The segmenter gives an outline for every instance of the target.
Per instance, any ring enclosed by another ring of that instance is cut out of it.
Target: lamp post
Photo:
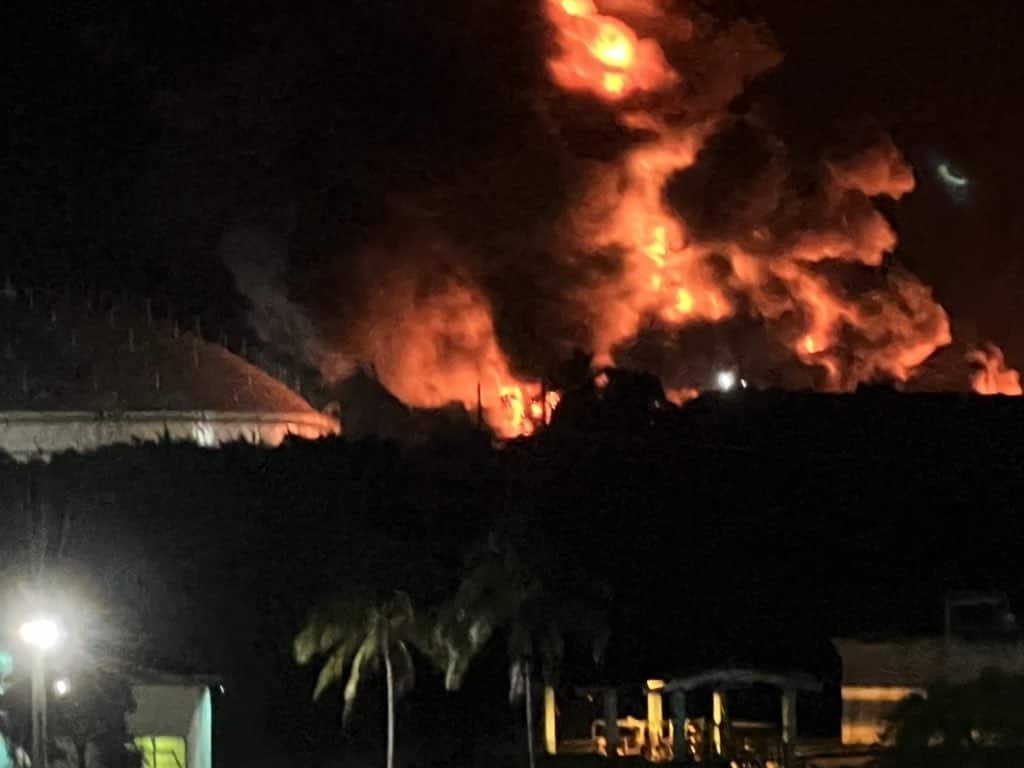
[[[45,672],[45,654],[54,648],[61,639],[61,629],[54,619],[47,617],[35,617],[23,623],[19,629],[19,634],[23,642],[33,650],[33,660],[31,680],[32,738],[32,764],[38,768],[48,768],[47,741],[47,712]]]

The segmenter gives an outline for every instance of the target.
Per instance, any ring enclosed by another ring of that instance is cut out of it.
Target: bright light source
[[[746,379],[741,378],[740,380],[740,384],[742,388],[746,389],[748,387],[748,383]]]
[[[36,618],[22,624],[19,630],[19,636],[25,643],[41,651],[47,651],[56,646],[60,639],[60,628],[55,620],[48,618]]]
[[[967,187],[969,183],[969,179],[953,170],[947,163],[940,163],[937,168],[937,172],[940,179],[949,187],[960,189]]]
[[[54,693],[59,697],[66,696],[70,691],[70,682],[65,678],[60,678],[55,681],[53,685]]]
[[[716,379],[718,388],[723,391],[730,391],[736,386],[736,374],[732,371],[726,370],[718,373]]]

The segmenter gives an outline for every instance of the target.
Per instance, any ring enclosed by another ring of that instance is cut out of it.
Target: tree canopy
[[[983,673],[978,679],[965,683],[942,682],[929,686],[925,696],[913,696],[903,702],[892,715],[886,741],[893,746],[877,763],[882,768],[912,768],[918,766],[931,768],[1018,765],[1024,760],[1024,709],[1020,704],[1024,695],[1024,677],[1009,676],[994,670]]]

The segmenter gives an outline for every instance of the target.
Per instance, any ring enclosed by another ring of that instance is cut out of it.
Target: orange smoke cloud
[[[560,53],[548,63],[554,79],[560,86],[569,90],[586,91],[604,99],[615,100],[627,98],[635,92],[653,92],[669,87],[678,81],[678,76],[669,66],[660,45],[652,39],[642,39],[625,23],[616,17],[600,14],[591,0],[547,0],[548,17],[557,29]]]
[[[878,143],[861,153],[828,163],[828,168],[838,188],[858,191],[869,197],[885,195],[896,199],[913,191],[915,187],[915,181],[912,169],[908,166],[899,150],[889,137],[884,137]]]
[[[479,410],[486,421],[500,436],[509,437],[531,434],[537,426],[546,422],[558,401],[557,393],[544,391],[539,382],[522,379],[513,374],[496,337],[490,305],[471,283],[452,277],[424,292],[413,280],[395,280],[386,287],[391,300],[385,309],[368,314],[356,334],[361,341],[361,356],[372,361],[381,383],[406,404],[426,408],[438,408],[457,402],[471,413]]]
[[[569,219],[570,236],[577,246],[595,252],[615,251],[621,255],[621,270],[610,281],[584,289],[584,302],[593,307],[592,343],[599,364],[611,364],[617,348],[632,341],[652,319],[669,329],[719,322],[742,315],[760,318],[801,363],[823,370],[827,388],[846,389],[880,377],[906,381],[924,360],[951,340],[948,318],[927,287],[908,274],[893,273],[874,289],[851,292],[821,269],[841,262],[877,268],[896,244],[895,233],[869,199],[875,196],[899,197],[914,189],[914,174],[888,138],[862,151],[827,164],[817,197],[792,215],[774,205],[764,220],[730,236],[698,234],[665,201],[669,180],[695,164],[706,142],[720,127],[714,118],[694,124],[670,128],[670,116],[644,110],[622,98],[637,90],[672,88],[687,79],[667,66],[661,47],[650,44],[658,77],[643,82],[655,85],[608,94],[603,77],[610,71],[622,71],[628,78],[639,57],[617,56],[617,68],[593,41],[610,40],[597,32],[602,27],[615,30],[614,38],[635,46],[637,37],[621,19],[600,14],[593,4],[565,0],[549,3],[549,15],[562,47],[549,64],[556,83],[569,90],[585,89],[608,100],[624,125],[644,128],[653,137],[627,151],[618,162],[599,173]],[[616,0],[615,7],[636,18],[652,21],[662,10],[651,2]]]
[[[882,195],[896,200],[915,189],[914,174],[897,147],[884,135],[808,170],[790,168],[784,146],[763,128],[728,113],[727,106],[751,79],[779,61],[772,42],[758,25],[740,21],[723,27],[670,12],[662,0],[541,0],[554,40],[547,73],[565,93],[597,99],[596,109],[607,110],[634,140],[610,162],[589,165],[582,193],[561,219],[554,245],[558,261],[524,273],[536,306],[551,308],[556,321],[530,327],[530,345],[562,349],[585,347],[600,368],[623,362],[652,329],[668,351],[653,366],[679,369],[665,379],[667,398],[682,405],[708,380],[684,370],[687,353],[680,341],[707,328],[757,326],[769,343],[772,366],[780,356],[825,390],[849,390],[876,380],[907,382],[934,352],[952,341],[949,318],[926,284],[888,261],[898,237],[874,203]],[[376,301],[345,330],[353,358],[372,361],[381,383],[407,404],[434,409],[454,402],[482,415],[501,437],[529,434],[547,420],[559,397],[519,372],[502,349],[489,296],[502,308],[501,318],[526,304],[521,293],[501,301],[508,270],[495,279],[493,264],[481,255],[472,269],[446,245],[437,262],[417,271],[390,254],[373,262],[397,265],[389,276],[371,275]],[[995,347],[971,353],[976,392],[1021,394],[1020,378]],[[719,173],[716,163],[760,142],[753,172],[740,162],[743,178]],[[752,132],[730,146],[726,141],[744,126]],[[703,366],[717,365],[713,353],[701,358]],[[469,275],[492,275],[478,282]]]
[[[976,370],[972,377],[972,388],[976,393],[984,395],[1002,395],[1021,396],[1024,392],[1021,385],[1021,377],[1018,371],[1007,367],[1002,351],[994,345],[988,344],[983,348],[970,351],[967,356],[968,362],[975,366]]]

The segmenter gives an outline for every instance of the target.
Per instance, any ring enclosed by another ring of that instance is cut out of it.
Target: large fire
[[[514,376],[496,337],[490,305],[468,281],[451,278],[429,292],[421,291],[414,281],[395,280],[388,284],[388,290],[396,301],[385,305],[382,315],[372,314],[363,319],[367,328],[360,333],[365,345],[364,354],[374,361],[374,368],[382,383],[403,402],[420,407],[439,408],[453,402],[461,403],[469,413],[478,413],[502,438],[533,434],[538,426],[547,422],[559,399],[557,392],[546,391],[540,382]]]
[[[599,14],[592,0],[550,0],[549,14],[559,32],[560,53],[550,63],[552,74],[559,85],[571,90],[584,90],[612,100],[624,99],[636,91],[656,91],[671,85],[678,77],[667,63],[661,48],[655,40],[640,39],[628,25],[616,17]]]
[[[553,38],[547,73],[560,90],[612,115],[633,142],[615,160],[599,165],[586,180],[585,191],[562,219],[554,247],[588,276],[569,292],[566,313],[585,308],[586,319],[578,322],[596,366],[615,365],[621,353],[653,327],[666,334],[754,321],[781,350],[814,374],[815,386],[839,392],[876,380],[907,382],[934,352],[952,341],[949,318],[926,284],[887,261],[898,239],[873,198],[899,198],[915,189],[914,173],[890,139],[879,136],[802,173],[812,181],[793,182],[784,151],[772,155],[759,200],[721,226],[705,226],[668,197],[672,182],[706,162],[702,154],[742,119],[726,109],[748,80],[776,63],[777,51],[747,66],[730,36],[714,37],[706,21],[677,14],[662,0],[541,0]],[[482,415],[502,437],[529,434],[548,419],[559,395],[520,375],[503,350],[487,294],[465,277],[422,292],[387,289],[389,309],[368,316],[359,352],[373,361],[382,382],[407,404],[431,408],[454,402]],[[998,348],[973,354],[975,391],[1021,395],[1020,375],[1007,367]],[[671,400],[683,403],[709,382],[684,377],[664,382]],[[738,44],[757,51],[757,34],[749,24],[737,33]],[[606,264],[611,253],[614,269],[592,269],[589,260]],[[710,50],[711,64],[692,65]],[[686,357],[681,345],[672,354]]]
[[[972,379],[972,386],[975,392],[985,395],[1002,395],[1021,396],[1024,392],[1021,383],[1021,377],[1018,371],[1007,367],[1002,351],[994,345],[989,345],[985,348],[973,350],[968,354],[968,360],[977,367]]]
[[[614,248],[622,253],[623,269],[614,281],[588,290],[587,300],[599,305],[592,340],[598,363],[611,364],[616,348],[637,337],[642,325],[655,318],[668,328],[717,323],[743,312],[763,320],[800,361],[823,372],[825,388],[841,390],[878,378],[906,381],[933,352],[951,341],[948,318],[927,287],[910,274],[892,271],[877,288],[853,294],[824,274],[822,264],[846,262],[878,268],[897,240],[886,220],[869,202],[882,194],[896,199],[914,189],[913,173],[893,144],[887,141],[828,165],[815,215],[796,228],[785,221],[768,222],[732,239],[697,239],[688,232],[686,222],[666,206],[665,191],[669,178],[694,164],[707,139],[719,128],[715,119],[673,127],[670,117],[630,97],[640,92],[677,91],[687,76],[670,68],[658,42],[641,38],[619,17],[603,14],[589,0],[547,0],[547,16],[556,30],[560,48],[549,64],[554,81],[566,90],[587,92],[605,101],[625,126],[644,129],[649,136],[594,182],[587,197],[572,215],[571,230],[591,250]],[[680,21],[666,25],[667,14],[657,0],[613,0],[608,3],[627,16],[675,31],[676,42],[692,27]]]

